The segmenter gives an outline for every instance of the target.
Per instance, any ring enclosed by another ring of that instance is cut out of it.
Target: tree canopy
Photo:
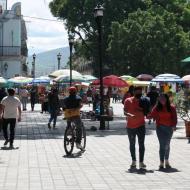
[[[112,67],[112,71],[116,74],[123,74],[129,71],[126,69],[130,67],[130,73],[135,75],[139,73],[148,72],[152,74],[160,73],[169,71],[172,72],[179,73],[179,62],[184,56],[188,56],[189,50],[189,44],[190,14],[190,6],[186,0],[76,0],[53,0],[50,4],[50,9],[53,15],[59,19],[63,20],[68,30],[73,32],[83,40],[77,45],[75,51],[78,56],[82,56],[94,61],[96,64],[98,55],[97,47],[97,29],[94,17],[93,16],[93,10],[97,4],[103,4],[104,8],[103,27],[103,63],[109,67]],[[95,75],[98,71],[98,67],[94,67]]]
[[[141,73],[149,73],[155,75],[164,72],[179,73],[180,69],[180,60],[189,52],[190,44],[190,37],[189,33],[185,33],[182,27],[176,23],[175,15],[166,11],[161,6],[152,7],[149,11],[143,11],[139,10],[133,13],[129,14],[128,19],[121,24],[115,21],[112,25],[112,33],[110,37],[109,51],[113,61],[116,68],[119,68],[118,73],[125,72],[129,72],[134,75],[137,75]],[[129,65],[131,69],[127,69]]]

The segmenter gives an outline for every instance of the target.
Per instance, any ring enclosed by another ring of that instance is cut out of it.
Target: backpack
[[[150,103],[150,99],[147,97],[141,97],[139,101],[139,106],[144,109],[143,110],[144,115],[147,115],[150,111],[151,104]]]

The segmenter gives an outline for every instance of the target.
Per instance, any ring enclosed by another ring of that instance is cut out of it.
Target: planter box
[[[186,137],[190,137],[190,121],[185,121],[185,125]]]

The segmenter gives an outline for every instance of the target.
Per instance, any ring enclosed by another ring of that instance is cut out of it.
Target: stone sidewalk
[[[173,170],[164,172],[158,171],[159,160],[158,153],[158,141],[155,132],[155,128],[152,124],[147,126],[145,161],[147,168],[147,172],[136,172],[132,173],[128,170],[131,162],[128,146],[129,146],[128,139],[125,128],[125,120],[118,119],[110,123],[110,130],[93,132],[89,130],[90,126],[98,126],[100,122],[85,121],[85,125],[87,129],[87,144],[86,151],[82,154],[75,148],[73,157],[66,157],[63,146],[63,136],[66,125],[66,121],[62,120],[62,116],[58,117],[57,129],[51,130],[47,129],[48,114],[40,114],[38,106],[38,110],[33,112],[29,111],[23,112],[22,121],[18,125],[16,131],[16,139],[14,145],[17,149],[11,150],[2,148],[4,141],[1,133],[0,140],[0,190],[81,190],[112,190],[159,189],[171,190],[176,189],[190,189],[190,145],[185,137],[183,122],[179,122],[178,128],[173,137],[171,144],[171,164],[174,168]]]

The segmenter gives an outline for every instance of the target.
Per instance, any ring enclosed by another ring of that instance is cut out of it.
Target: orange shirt
[[[129,113],[134,115],[134,117],[127,117],[127,127],[130,128],[137,128],[142,126],[145,125],[145,120],[143,110],[139,105],[139,100],[134,97],[129,97],[131,98],[127,98],[124,103],[124,110]]]

